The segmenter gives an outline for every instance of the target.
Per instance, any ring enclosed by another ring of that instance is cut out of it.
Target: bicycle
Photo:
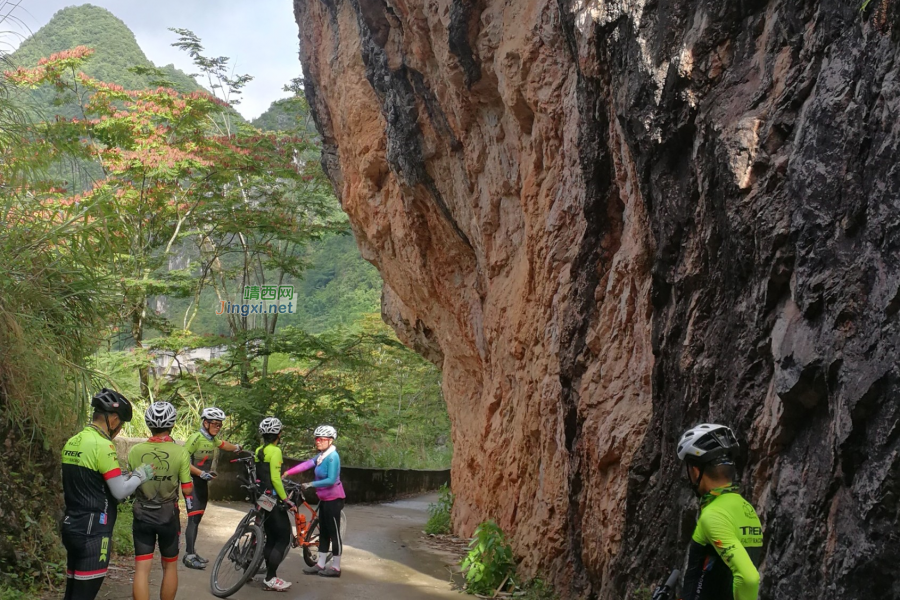
[[[651,600],[674,600],[675,590],[680,573],[679,569],[675,569],[664,583],[656,588],[651,596]]]
[[[248,491],[247,499],[253,502],[252,507],[237,525],[235,532],[219,553],[212,567],[210,578],[210,587],[213,595],[222,598],[232,595],[261,570],[263,562],[263,550],[266,542],[263,524],[269,513],[276,506],[277,500],[268,495],[261,493],[256,476],[255,458],[251,455],[231,460],[243,464],[245,471],[245,482],[240,486]],[[319,532],[317,511],[305,501],[300,484],[284,480],[285,489],[290,500],[298,507],[291,529],[291,542],[289,548],[303,547],[304,560],[309,567],[317,563],[318,557],[318,544]],[[342,510],[340,527],[342,536],[346,529],[346,516]],[[302,506],[311,512],[311,519],[307,522],[306,517],[298,508]],[[230,575],[236,577],[232,582]]]

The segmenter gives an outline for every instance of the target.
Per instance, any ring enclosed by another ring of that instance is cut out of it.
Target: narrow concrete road
[[[421,531],[426,521],[428,503],[437,500],[434,494],[385,504],[345,507],[348,523],[342,562],[343,575],[337,580],[302,574],[304,563],[300,549],[292,549],[278,572],[279,577],[292,582],[292,588],[278,598],[312,600],[348,600],[357,599],[376,600],[461,599],[462,595],[451,590],[450,579],[451,558],[432,549],[423,543]],[[210,505],[201,526],[197,552],[213,561],[249,506],[245,503],[216,503]],[[189,570],[179,563],[179,598],[195,600],[199,598],[214,598],[209,590],[209,567],[203,571]],[[272,593],[265,593],[257,576],[231,597],[237,600],[272,599]],[[117,583],[108,581],[98,597],[112,600],[125,600],[131,597],[129,585],[123,580]],[[157,599],[161,574],[156,557],[152,577],[151,598]]]

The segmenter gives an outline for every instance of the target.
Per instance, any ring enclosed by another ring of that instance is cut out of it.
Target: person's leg
[[[336,559],[342,555],[343,545],[343,541],[341,531],[341,516],[344,505],[344,499],[338,499],[331,501],[332,505],[330,508],[330,516],[332,520],[333,533],[332,544],[332,553]]]
[[[178,586],[177,555],[175,559],[169,560],[162,558],[163,577],[160,595],[161,600],[174,600],[176,597]]]
[[[107,572],[109,556],[111,550],[109,533],[104,535],[86,536],[81,537],[82,546],[75,558],[70,600],[95,600],[101,588]]]
[[[72,600],[95,600],[102,586],[105,576],[101,576],[90,579],[84,580],[74,579]]]
[[[185,564],[189,566],[190,556],[196,556],[202,563],[206,560],[196,555],[196,540],[198,536],[199,526],[204,514],[208,501],[208,485],[206,481],[200,478],[194,477],[192,479],[194,487],[193,497],[194,503],[192,510],[188,512],[188,524],[185,532],[186,542],[186,547]]]
[[[135,564],[135,571],[132,588],[134,600],[150,600],[150,595],[149,584],[152,561],[146,558],[141,560],[136,559]],[[152,553],[149,558],[152,558]]]
[[[133,581],[133,600],[149,600],[150,596],[149,585],[151,567],[153,555],[156,543],[156,534],[150,525],[135,517],[133,524],[133,532],[135,563],[135,573]]]
[[[76,566],[76,560],[77,554],[81,551],[83,544],[75,540],[75,537],[69,530],[68,522],[69,518],[67,517],[62,526],[62,541],[67,553],[66,586],[63,600],[71,600],[74,592],[74,574]]]
[[[339,577],[341,572],[340,567],[340,556],[342,552],[342,541],[340,533],[340,516],[343,505],[343,499],[320,502],[319,514],[320,522],[320,532],[327,531],[330,543],[332,555],[332,566],[319,572],[319,575],[330,577]],[[320,563],[322,563],[323,550],[320,543]]]
[[[270,514],[266,521],[267,548],[270,550],[266,556],[267,573],[266,571],[266,580],[270,580],[277,576],[277,569],[287,552],[290,541],[290,521],[286,510],[276,507]],[[274,541],[269,549],[269,540]]]
[[[332,549],[332,544],[331,542],[334,537],[333,525],[333,521],[330,516],[331,510],[331,501],[321,501],[318,507],[319,531],[319,552],[320,560],[323,555],[326,556]]]
[[[270,561],[270,556],[277,540],[277,524],[273,514],[269,514],[264,520],[263,525],[264,532],[266,537],[266,541],[263,552],[264,560],[268,568]],[[270,579],[267,568],[267,574],[266,579]],[[272,511],[274,513],[276,509]]]
[[[179,546],[180,520],[177,511],[171,522],[158,528],[158,538],[163,570],[163,576],[160,594],[161,600],[174,600],[176,596],[178,585],[177,565]]]

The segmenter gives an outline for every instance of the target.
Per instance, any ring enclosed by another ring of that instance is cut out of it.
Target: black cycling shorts
[[[206,508],[208,501],[208,482],[199,477],[192,475],[193,489],[193,505],[191,509],[188,513],[189,517],[203,514]]]
[[[87,532],[96,528],[97,522],[89,523],[94,515],[87,515],[82,517],[66,516],[61,527],[62,540],[67,552],[67,577],[79,580],[88,580],[106,577],[112,549],[111,531],[106,531],[99,533]]]
[[[163,525],[150,524],[135,518],[133,522],[133,535],[136,561],[148,560],[152,559],[154,550],[158,543],[162,560],[166,562],[173,562],[177,560],[179,551],[179,538],[181,531],[180,520],[177,511],[175,516],[170,522]]]

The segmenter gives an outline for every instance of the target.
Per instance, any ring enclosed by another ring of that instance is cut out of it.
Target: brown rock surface
[[[678,565],[696,513],[673,450],[680,431],[702,420],[732,423],[747,450],[742,484],[763,516],[767,539],[762,595],[766,598],[843,598],[898,594],[900,455],[897,390],[900,176],[894,165],[900,92],[893,0],[873,0],[872,15],[839,0],[722,2],[709,0],[295,0],[307,94],[325,143],[323,162],[366,256],[380,269],[386,283],[382,313],[405,341],[441,366],[453,430],[454,524],[464,535],[488,517],[510,532],[526,573],[543,571],[571,595],[620,599]]]

